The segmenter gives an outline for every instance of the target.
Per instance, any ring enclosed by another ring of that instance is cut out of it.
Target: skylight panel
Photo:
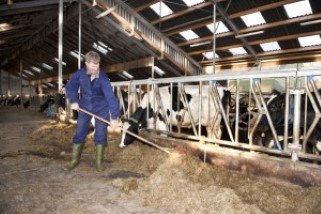
[[[220,21],[216,23],[216,34],[224,33],[229,31],[229,30],[223,22]],[[207,27],[213,34],[214,30],[214,23],[210,23],[212,24],[208,24]]]
[[[213,52],[211,51],[203,53],[202,53],[204,57],[205,57],[210,60],[211,59],[213,59]],[[215,58],[219,58],[219,57],[215,52]]]
[[[59,64],[59,59],[55,57],[54,60],[55,61]],[[62,65],[66,66],[66,63],[62,61]]]
[[[187,30],[187,31],[180,32],[179,34],[185,38],[186,40],[190,40],[195,39],[200,37],[195,33],[195,32],[191,30]]]
[[[304,1],[300,1],[293,3],[284,5],[284,8],[289,18],[292,18],[300,16],[308,15],[312,14],[312,10],[310,4],[308,0],[302,0]]]
[[[124,76],[129,79],[133,79],[133,76],[129,73],[126,71],[124,71],[122,72],[123,76]]]
[[[45,63],[42,63],[42,66],[47,69],[49,70],[53,70],[53,67]]]
[[[237,47],[239,48],[232,48],[228,50],[234,55],[238,55],[247,54],[246,50],[242,47]]]
[[[268,42],[270,43],[266,43],[260,44],[261,48],[265,51],[270,51],[281,50],[280,46],[279,46],[278,42]]]
[[[165,73],[165,71],[164,71],[160,68],[158,66],[154,66],[154,70],[159,76],[163,76]]]
[[[34,75],[31,71],[27,70],[24,70],[24,74],[25,73],[29,75],[34,76]]]
[[[161,2],[158,2],[154,4],[149,7],[154,10],[160,17],[162,17],[172,14],[173,12],[165,3]]]
[[[313,35],[311,36],[299,37],[298,39],[301,47],[304,47],[317,45],[321,45],[321,40],[320,35]]]
[[[197,4],[199,4],[205,1],[203,0],[183,0],[186,5],[190,7],[196,5]]]
[[[41,72],[41,69],[37,68],[39,67],[32,66],[31,69],[39,73]]]
[[[247,27],[255,26],[256,25],[265,24],[266,22],[261,13],[260,12],[256,12],[254,13],[242,16],[241,17],[244,22],[245,23]]]

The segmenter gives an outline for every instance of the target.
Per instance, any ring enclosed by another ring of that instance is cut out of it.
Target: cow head
[[[273,90],[273,92],[272,96],[267,102],[267,108],[269,113],[271,117],[272,122],[275,127],[276,128],[282,125],[283,125],[284,121],[285,101],[285,94],[281,94],[281,93],[275,90]],[[264,116],[262,118],[258,125],[257,130],[261,132],[265,132],[269,130],[270,130],[270,128],[266,115],[262,115]]]
[[[136,111],[134,113],[128,120],[124,122],[123,129],[122,139],[121,140],[120,147],[124,147],[127,145],[131,144],[135,139],[134,137],[126,133],[126,131],[129,131],[135,134],[138,134],[140,128],[145,127],[146,127],[147,112],[147,108],[139,107],[138,107]],[[149,117],[150,119],[153,115],[153,110],[154,109],[150,108],[150,112]]]

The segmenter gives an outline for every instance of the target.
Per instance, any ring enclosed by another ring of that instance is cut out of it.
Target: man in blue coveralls
[[[107,120],[111,119],[111,128],[116,128],[118,125],[118,120],[120,112],[119,104],[113,92],[110,82],[106,73],[99,69],[100,58],[99,54],[93,51],[89,51],[85,56],[85,62],[86,66],[75,72],[65,87],[67,96],[71,104],[71,109],[76,110],[80,108],[84,109]],[[90,122],[92,117],[80,111],[78,116],[76,132],[73,138],[73,145],[72,160],[63,170],[70,171],[78,165],[84,144],[89,128]],[[98,120],[95,120],[95,125],[94,142],[96,146],[96,168],[99,172],[104,170],[102,163],[105,148],[107,144],[107,124]],[[80,100],[78,97],[79,88],[80,90]]]

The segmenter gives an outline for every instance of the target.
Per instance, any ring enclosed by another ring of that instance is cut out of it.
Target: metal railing
[[[290,157],[293,161],[300,160],[314,160],[321,161],[321,156],[317,154],[307,150],[308,140],[320,120],[321,99],[315,79],[315,76],[321,76],[321,70],[291,70],[293,71],[266,72],[230,73],[192,77],[181,77],[143,80],[120,82],[113,82],[112,85],[115,88],[135,87],[138,91],[144,90],[147,101],[151,106],[154,112],[162,114],[166,125],[166,129],[158,130],[170,136],[181,137],[240,149]],[[284,121],[281,127],[277,127],[271,115],[273,113],[269,105],[275,99],[271,95],[274,88],[271,84],[274,80],[282,89],[280,92],[282,96],[281,101],[283,105],[281,114],[284,116]],[[262,121],[264,117],[267,120],[266,125],[270,133],[270,138],[273,142],[274,148],[268,147],[268,144],[259,144],[255,137],[262,137],[258,131],[258,126]],[[229,86],[227,89],[231,92],[231,96],[235,101],[234,110],[223,107],[222,96],[218,92],[219,83]],[[201,127],[204,114],[208,116],[207,129],[217,129],[223,126],[227,134],[227,139],[223,139],[217,134],[205,137]],[[244,128],[246,134],[244,139],[244,130],[241,138],[240,133],[242,130],[240,126],[242,117],[241,106],[240,100],[250,100],[246,107],[246,112],[251,118]],[[186,88],[191,86],[198,88],[194,98],[199,100],[198,104],[191,107],[186,97],[187,93]],[[184,127],[183,122],[178,119],[177,115],[189,119],[190,123],[189,127],[191,131],[187,134],[180,130]],[[182,102],[184,107],[175,111],[170,107],[175,99]],[[169,100],[165,99],[159,94],[162,86],[166,86],[170,96]],[[138,104],[145,99],[136,94],[133,99],[128,101]],[[314,115],[313,123],[303,118],[313,110]],[[305,95],[305,103],[310,102],[313,109],[307,109],[306,105],[302,104],[304,99]],[[177,87],[178,91],[178,96],[173,98],[173,87]],[[134,112],[133,107],[126,115],[127,120]],[[154,120],[148,128],[157,129]],[[252,99],[255,104],[250,104]],[[146,111],[151,111],[148,106]],[[153,118],[158,121],[158,116]],[[136,93],[134,89],[131,93]],[[174,129],[173,126],[179,126]],[[280,128],[282,133],[279,133]]]

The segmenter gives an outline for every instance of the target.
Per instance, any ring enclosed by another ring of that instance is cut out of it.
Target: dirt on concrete
[[[170,155],[137,141],[124,149],[119,149],[120,134],[110,132],[108,138],[108,147],[105,154],[105,162],[106,170],[101,173],[97,173],[94,168],[94,156],[95,148],[92,142],[92,133],[89,134],[79,166],[71,172],[66,172],[61,169],[71,159],[71,139],[75,130],[75,125],[61,123],[54,120],[48,120],[34,110],[14,110],[0,109],[0,116],[6,115],[8,122],[0,119],[0,213],[168,213],[321,213],[321,187],[315,187],[305,188],[275,181],[271,181],[261,177],[248,177],[236,172],[217,168],[185,153],[172,151]],[[15,122],[14,117],[26,119],[30,116],[30,120]],[[38,118],[35,122],[31,118]]]

